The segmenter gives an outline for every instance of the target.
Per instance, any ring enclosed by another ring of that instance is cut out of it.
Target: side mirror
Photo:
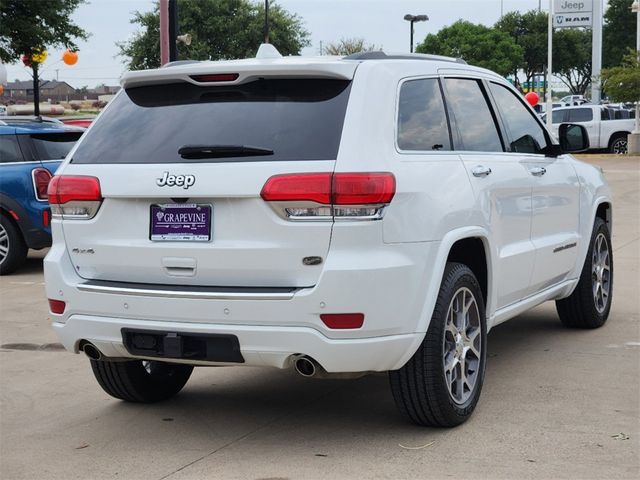
[[[564,123],[559,126],[558,135],[561,147],[564,152],[579,152],[587,150],[590,144],[587,130],[583,125]]]

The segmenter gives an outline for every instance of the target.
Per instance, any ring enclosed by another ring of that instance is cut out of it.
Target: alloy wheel
[[[610,256],[608,243],[604,233],[599,233],[595,240],[592,255],[592,287],[594,303],[596,308],[599,313],[603,313],[607,306],[609,300],[611,284],[611,279]]]
[[[627,152],[627,140],[622,138],[617,140],[613,143],[613,147],[612,149],[614,154],[626,154]]]
[[[4,262],[8,256],[9,252],[9,238],[8,233],[2,224],[0,224],[0,264],[4,263]]]
[[[443,358],[444,373],[448,391],[454,401],[458,404],[463,404],[471,397],[477,384],[481,365],[482,341],[480,316],[477,302],[472,292],[465,286],[456,291],[451,301],[447,312],[444,339]]]

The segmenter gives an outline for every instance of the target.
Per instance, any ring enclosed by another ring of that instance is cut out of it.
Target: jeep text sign
[[[591,13],[593,10],[593,0],[555,0],[554,5],[554,14],[571,13]]]

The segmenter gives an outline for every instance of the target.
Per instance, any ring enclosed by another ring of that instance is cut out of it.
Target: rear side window
[[[443,98],[438,79],[420,79],[407,81],[402,84],[400,92],[398,112],[398,147],[403,150],[451,150],[451,143]]]
[[[53,133],[33,134],[29,135],[33,146],[39,160],[57,160],[64,159],[69,152],[73,147],[82,134],[82,132],[66,132],[62,133]]]
[[[545,135],[542,127],[523,103],[514,93],[503,86],[492,82],[490,88],[503,121],[509,135],[510,150],[514,152],[539,154],[547,145]]]
[[[447,102],[459,133],[462,145],[455,148],[459,150],[476,151],[503,151],[502,145],[495,122],[488,105],[483,90],[477,80],[449,78],[445,80],[447,96]]]
[[[576,108],[574,109],[568,109],[567,111],[568,115],[567,122],[588,122],[593,120],[593,112],[591,108]]]
[[[15,135],[0,135],[0,163],[17,162],[23,161],[22,154]]]
[[[74,154],[72,163],[175,163],[186,162],[334,160],[337,156],[350,89],[350,81],[322,79],[261,79],[246,84],[231,86],[198,86],[187,83],[181,83],[130,88],[116,97],[102,115],[96,126],[89,131]],[[184,159],[178,152],[199,147],[212,148],[197,158]],[[243,153],[241,147],[247,147],[269,153],[254,155]],[[228,147],[225,154],[218,153]]]
[[[566,110],[556,110],[552,111],[552,123],[555,124],[559,124],[566,120],[564,120]]]

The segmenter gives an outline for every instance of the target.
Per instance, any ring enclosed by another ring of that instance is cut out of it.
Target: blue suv
[[[0,117],[0,275],[10,274],[24,263],[29,249],[42,249],[51,245],[50,214],[47,193],[48,184],[58,166],[82,134],[84,129],[66,126],[57,120],[52,120],[33,118]]]

